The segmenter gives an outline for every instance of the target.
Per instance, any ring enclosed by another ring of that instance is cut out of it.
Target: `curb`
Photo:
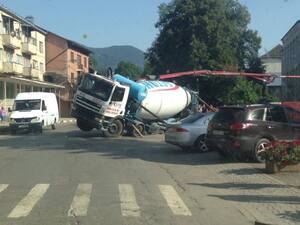
[[[76,119],[60,119],[58,122],[58,124],[72,124],[76,123]]]

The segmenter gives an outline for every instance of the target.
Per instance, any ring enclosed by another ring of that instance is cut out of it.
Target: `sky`
[[[145,51],[150,47],[158,33],[154,26],[158,19],[158,6],[162,3],[171,1],[169,0],[0,0],[0,3],[24,17],[28,15],[33,15],[36,24],[48,30],[91,47],[106,47],[114,45],[131,45]],[[300,17],[300,0],[239,0],[241,4],[245,5],[248,9],[251,15],[251,21],[249,28],[257,30],[262,39],[262,47],[259,54],[262,54],[279,44],[281,39],[290,28]]]

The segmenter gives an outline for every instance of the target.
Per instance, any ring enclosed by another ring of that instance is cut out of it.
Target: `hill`
[[[143,68],[144,64],[144,52],[139,49],[132,46],[110,46],[112,47],[100,48],[88,48],[93,52],[93,56],[97,62],[97,67],[98,69],[111,67],[115,69],[120,61],[127,61],[139,66]]]

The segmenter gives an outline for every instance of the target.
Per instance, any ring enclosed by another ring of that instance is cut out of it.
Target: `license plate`
[[[28,128],[30,126],[28,125],[20,125],[17,127],[22,128]]]
[[[218,135],[224,135],[224,131],[217,130],[213,130],[213,134]]]

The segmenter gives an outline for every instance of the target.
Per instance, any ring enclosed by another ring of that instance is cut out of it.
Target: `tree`
[[[248,68],[250,60],[257,57],[261,40],[258,36],[256,31],[252,31],[247,27],[250,21],[250,15],[246,7],[242,6],[237,0],[173,0],[167,4],[161,4],[159,8],[159,20],[156,25],[159,30],[159,35],[147,51],[146,58],[149,62],[155,73],[176,72],[181,71],[201,69],[217,69],[236,68],[236,70],[244,70]]]
[[[97,61],[92,53],[91,55],[90,53],[89,60],[89,67],[95,70],[97,69],[97,65],[98,65]]]
[[[121,61],[118,65],[116,69],[115,68],[115,73],[117,73],[128,77],[133,80],[135,80],[139,78],[142,74],[142,69],[136,65],[126,61]]]

